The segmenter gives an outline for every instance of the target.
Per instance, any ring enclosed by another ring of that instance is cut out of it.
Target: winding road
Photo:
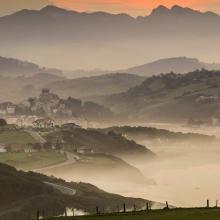
[[[37,169],[32,170],[35,172],[42,172],[50,169],[59,168],[64,166],[69,165],[76,162],[79,158],[79,156],[73,153],[67,152],[65,152],[66,156],[66,161],[62,162],[63,163],[56,164],[41,168]],[[46,143],[47,142],[45,138],[44,138],[36,131],[28,129],[24,130],[31,135],[36,141],[42,144]]]
[[[62,167],[68,165],[75,163],[79,158],[79,156],[75,154],[69,152],[65,152],[66,154],[67,160],[61,163],[45,167],[33,170],[35,172],[42,172],[48,170]]]
[[[49,182],[45,182],[47,181],[43,182],[44,183],[51,186],[55,189],[59,191],[64,194],[68,195],[73,196],[76,194],[76,190],[70,187],[64,186],[62,185]]]

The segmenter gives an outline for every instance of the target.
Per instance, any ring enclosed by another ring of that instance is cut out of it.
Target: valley
[[[219,57],[220,17],[220,6],[216,3],[207,0],[195,2],[185,1],[167,1],[160,0],[150,1],[91,1],[87,0],[81,1],[32,0],[24,1],[2,0],[0,10],[0,186],[0,220],[62,220],[80,219],[127,220],[139,219],[160,220],[219,220],[220,182],[220,63]],[[129,11],[138,16],[130,16]]]

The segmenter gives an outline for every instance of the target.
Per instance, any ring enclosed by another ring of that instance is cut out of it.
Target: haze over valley
[[[87,215],[82,218],[127,218],[134,217],[141,218],[149,214],[149,219],[162,220],[173,211],[172,218],[177,211],[195,211],[194,207],[207,207],[199,210],[205,214],[212,210],[219,219],[218,201],[220,197],[219,187],[220,155],[220,63],[219,55],[220,15],[210,11],[206,12],[176,5],[169,8],[161,5],[153,9],[148,15],[133,17],[126,13],[112,14],[103,11],[91,12],[81,12],[59,7],[55,3],[42,8],[28,7],[11,14],[0,17],[0,194],[0,220],[44,219],[63,216],[65,220],[71,215]],[[157,217],[158,212],[163,218]],[[183,213],[180,218],[185,220]]]

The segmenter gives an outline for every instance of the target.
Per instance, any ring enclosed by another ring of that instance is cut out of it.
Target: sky
[[[43,7],[49,4],[53,4],[57,6],[63,7],[67,9],[81,11],[85,11],[89,12],[94,11],[105,11],[113,13],[120,13],[124,12],[134,16],[145,15],[149,14],[152,9],[160,5],[164,5],[165,6],[170,7],[174,5],[178,5],[186,7],[189,7],[203,11],[207,11],[210,10],[215,12],[220,13],[220,0],[0,0],[0,15],[6,15],[25,8],[30,9],[38,9]]]

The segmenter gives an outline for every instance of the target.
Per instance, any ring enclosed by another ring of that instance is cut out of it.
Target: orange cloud
[[[205,10],[220,11],[220,0],[51,0],[52,2],[58,6],[63,7],[70,9],[82,11],[96,11],[100,10],[107,11],[115,13],[126,12],[134,15],[138,15],[142,14],[146,15],[151,10],[159,5],[164,5],[168,7],[170,7],[177,4],[178,5],[186,7],[190,7],[201,10]]]

